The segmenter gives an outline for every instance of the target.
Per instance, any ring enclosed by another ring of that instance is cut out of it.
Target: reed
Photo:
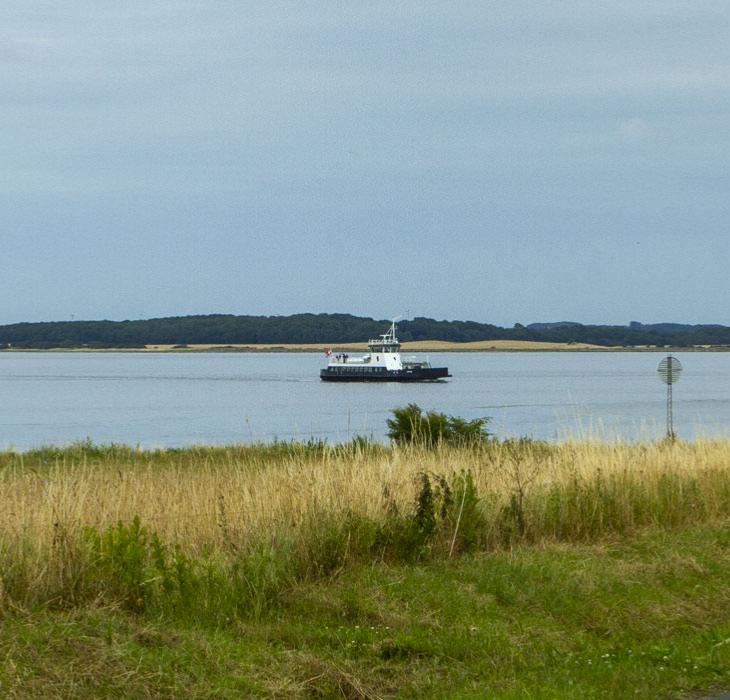
[[[590,542],[653,527],[667,528],[716,520],[730,516],[730,440],[641,444],[584,442],[546,443],[525,440],[492,442],[473,448],[386,447],[359,440],[334,448],[318,443],[147,450],[85,443],[0,456],[0,606],[69,605],[94,597],[124,599],[132,609],[149,607],[177,614],[203,615],[200,606],[215,612],[216,621],[264,610],[291,581],[333,575],[353,561],[374,560],[410,561],[451,556],[474,549],[493,550],[524,543],[555,541]]]

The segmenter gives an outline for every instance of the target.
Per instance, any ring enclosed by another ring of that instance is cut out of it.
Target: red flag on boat
[[[332,353],[331,349],[325,349],[325,355],[329,357]]]

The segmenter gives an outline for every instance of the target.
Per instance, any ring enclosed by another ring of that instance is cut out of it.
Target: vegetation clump
[[[480,418],[469,420],[434,411],[424,412],[417,404],[411,403],[404,407],[394,409],[392,418],[387,419],[388,437],[398,445],[416,445],[422,447],[431,448],[441,445],[464,447],[482,444],[489,440],[491,436],[487,429],[489,418]]]

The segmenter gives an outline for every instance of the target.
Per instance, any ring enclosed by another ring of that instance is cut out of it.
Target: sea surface
[[[464,418],[491,417],[491,429],[498,437],[525,436],[553,440],[569,437],[632,440],[657,439],[666,431],[666,389],[655,371],[662,353],[586,353],[574,352],[431,353],[433,366],[447,365],[454,377],[441,383],[323,383],[317,377],[325,356],[311,353],[27,353],[0,353],[0,448],[26,449],[43,444],[63,444],[86,439],[101,443],[117,442],[147,447],[320,438],[334,444],[361,435],[384,441],[391,409],[411,403]],[[730,353],[677,353],[685,369],[674,389],[675,430],[680,437],[727,436],[730,431]]]

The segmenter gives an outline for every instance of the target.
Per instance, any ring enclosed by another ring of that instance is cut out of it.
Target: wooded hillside
[[[25,323],[0,326],[0,348],[61,348],[80,347],[103,348],[131,348],[154,344],[194,344],[319,343],[328,344],[364,341],[385,332],[391,322],[386,319],[377,320],[344,314],[298,314],[287,316],[260,316],[204,315],[128,321],[80,321]],[[587,343],[606,346],[667,345],[682,347],[697,345],[730,345],[730,327],[715,325],[655,324],[649,325],[633,322],[627,326],[589,325],[567,322],[534,324],[527,326],[516,324],[511,328],[469,321],[440,321],[419,317],[398,323],[401,341],[422,340],[442,340],[459,342],[486,340],[519,340]]]

